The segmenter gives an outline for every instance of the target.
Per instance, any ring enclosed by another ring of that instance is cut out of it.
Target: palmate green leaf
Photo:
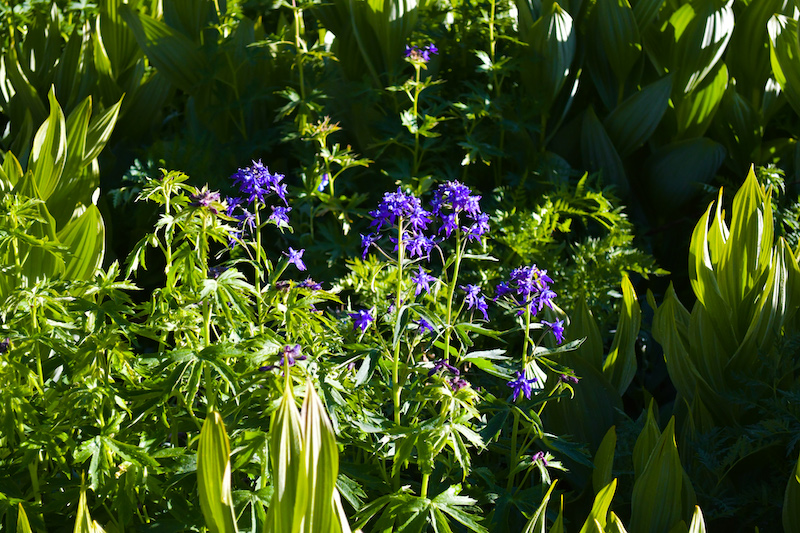
[[[796,113],[800,113],[800,43],[798,39],[798,21],[786,16],[777,14],[770,18],[767,25],[770,43],[770,61],[772,68],[772,74],[780,86],[789,103]]]
[[[35,135],[27,170],[31,171],[41,199],[47,200],[56,189],[60,180],[66,162],[67,146],[65,117],[55,96],[55,90],[53,86],[48,94],[48,98],[50,105],[50,113]]]
[[[581,153],[584,164],[589,170],[601,172],[602,180],[606,184],[615,186],[620,196],[625,197],[630,194],[630,185],[626,176],[623,164],[619,154],[602,123],[598,119],[593,109],[589,107],[585,113],[581,129]]]
[[[471,531],[477,533],[489,533],[487,529],[480,524],[481,517],[470,512],[477,509],[473,507],[478,501],[470,497],[460,495],[461,485],[452,485],[431,500],[431,505],[466,527]]]
[[[782,524],[785,533],[796,533],[800,532],[800,457],[789,477],[784,495],[782,515]]]
[[[650,138],[667,110],[672,86],[672,76],[668,75],[646,86],[625,100],[610,113],[603,122],[604,127],[621,157],[626,157]]]
[[[616,445],[616,433],[615,426],[612,426],[605,435],[594,457],[594,468],[592,474],[592,483],[595,493],[599,493],[601,489],[611,483],[613,478],[612,472]]]
[[[139,45],[144,51],[150,61],[158,70],[160,74],[164,76],[177,87],[186,92],[191,93],[209,75],[207,61],[197,44],[181,33],[160,21],[141,13],[135,13],[127,3],[119,7],[119,13],[133,33]]]
[[[636,362],[635,345],[638,336],[641,323],[641,310],[633,286],[626,274],[622,281],[623,298],[619,316],[619,321],[610,350],[603,364],[603,374],[616,389],[620,395],[624,394],[635,375],[637,366]]]
[[[64,278],[72,280],[88,280],[92,278],[95,272],[102,264],[105,248],[105,228],[103,220],[98,208],[94,205],[90,205],[82,215],[68,223],[57,235],[59,241],[66,249]]]
[[[719,62],[712,72],[706,78],[693,92],[677,100],[675,105],[678,128],[676,139],[702,136],[710,125],[727,89],[729,79],[728,70],[724,62]]]
[[[724,53],[733,32],[734,26],[733,0],[729,0],[723,4],[718,0],[697,0],[693,2],[684,4],[672,14],[668,22],[672,27],[676,41],[671,52],[669,60],[675,74],[675,81],[673,95],[678,98],[695,90],[712,70]]]
[[[524,51],[528,56],[521,65],[522,74],[528,90],[541,114],[547,116],[554,101],[569,76],[576,49],[576,37],[573,25],[573,18],[554,0],[539,19],[528,27],[520,26],[520,34],[528,46]]]
[[[640,57],[642,49],[637,23],[628,0],[597,0],[594,10],[596,17],[596,27],[608,60],[620,86],[624,86],[631,70]]]
[[[603,487],[596,495],[590,512],[579,533],[590,533],[594,531],[604,531],[607,521],[609,508],[612,502],[616,490],[617,480],[613,479],[610,483]],[[593,528],[598,527],[598,529]]]
[[[211,408],[204,422],[201,430],[197,456],[197,468],[198,490],[201,507],[206,525],[212,533],[236,533],[237,529],[231,491],[231,480],[230,445],[221,415],[215,410]]]
[[[657,533],[671,530],[682,519],[683,513],[682,495],[684,488],[684,473],[679,457],[674,434],[674,418],[672,418],[656,444],[644,469],[635,481],[631,501],[631,519],[630,526],[632,531]]]
[[[680,208],[699,192],[701,185],[710,182],[725,159],[726,151],[723,146],[705,137],[674,142],[656,149],[645,163],[644,187],[654,209],[664,213],[668,213]]]

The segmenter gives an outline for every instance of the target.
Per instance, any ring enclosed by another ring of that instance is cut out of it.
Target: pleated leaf
[[[656,444],[644,469],[635,481],[631,501],[631,521],[630,526],[632,531],[644,533],[661,533],[671,530],[682,518],[682,497],[684,472],[679,457],[674,432],[674,418],[672,418]]]
[[[634,477],[637,478],[643,473],[653,451],[658,441],[661,436],[661,432],[658,426],[654,412],[654,403],[651,399],[646,415],[643,428],[638,437],[634,446],[633,455]]]
[[[699,506],[695,506],[695,509],[693,515],[692,520],[689,527],[689,533],[706,533],[706,528],[703,515],[701,510]]]
[[[622,285],[623,295],[622,306],[620,310],[618,325],[610,350],[603,364],[603,374],[616,389],[620,395],[624,394],[635,375],[637,367],[635,349],[635,344],[638,337],[641,321],[641,310],[633,287],[628,277],[623,275]]]
[[[798,25],[797,21],[786,16],[775,14],[769,21],[767,26],[770,42],[770,60],[773,76],[780,86],[788,101],[796,113],[800,114],[800,42],[798,42]]]
[[[598,371],[602,371],[603,359],[603,342],[602,337],[596,322],[584,298],[581,298],[576,311],[573,315],[570,320],[569,326],[566,330],[565,340],[570,341],[584,338],[585,340],[579,347],[573,351],[566,353],[562,356],[565,363],[568,367],[572,358],[579,357],[585,360]]]
[[[603,532],[607,523],[608,513],[611,504],[616,490],[617,480],[615,479],[600,490],[595,497],[591,510],[579,533],[591,533],[595,531]]]
[[[674,142],[656,149],[645,163],[645,187],[653,208],[665,213],[675,212],[700,192],[702,185],[711,182],[725,159],[726,151],[722,145],[707,138],[701,137]]]
[[[133,33],[139,45],[144,51],[153,66],[164,76],[177,87],[186,92],[191,93],[196,86],[208,75],[206,59],[197,44],[181,33],[158,20],[141,13],[136,13],[126,4],[119,7],[119,13]]]
[[[64,115],[55,96],[55,91],[53,87],[47,95],[50,105],[50,113],[35,135],[28,168],[32,173],[42,200],[47,200],[57,187],[65,165],[67,152],[66,127]]]
[[[303,447],[303,427],[301,417],[296,406],[290,383],[287,381],[278,409],[273,416],[270,426],[270,455],[272,470],[272,481],[274,489],[271,503],[266,517],[265,530],[272,533],[296,533],[301,531],[303,517],[306,511],[308,498],[308,486]]]
[[[22,505],[23,504],[18,504],[18,511],[16,529],[16,533],[33,533],[26,513]]]
[[[341,527],[334,513],[332,501],[338,474],[338,450],[332,425],[310,379],[306,385],[306,395],[300,415],[303,426],[305,469],[307,477],[307,509],[302,530],[307,533],[325,533],[337,531]]]
[[[784,496],[782,515],[782,520],[783,528],[785,533],[800,533],[800,458],[799,458],[792,472],[790,473]]]
[[[201,430],[197,456],[198,492],[202,511],[207,526],[212,533],[236,533],[237,529],[231,491],[231,477],[230,446],[227,433],[220,413],[213,409],[208,413]]]
[[[70,221],[57,235],[59,240],[66,248],[65,268],[64,275],[65,279],[76,280],[88,280],[92,278],[95,272],[102,264],[105,248],[105,228],[102,216],[96,205],[90,205],[81,216]]]
[[[638,27],[640,31],[644,31],[655,19],[665,0],[637,0],[633,6],[633,13]]]
[[[521,68],[528,88],[542,113],[547,115],[552,104],[569,76],[576,49],[576,37],[573,25],[573,20],[569,13],[563,10],[557,2],[553,1],[546,12],[530,28],[520,28],[521,33],[528,46],[525,50],[528,55]]]
[[[595,493],[599,493],[601,489],[611,483],[613,476],[613,466],[616,444],[616,435],[615,426],[612,426],[605,435],[594,457],[594,468],[592,474],[592,482]]]
[[[676,42],[670,55],[670,64],[676,75],[674,93],[676,97],[693,92],[712,70],[725,52],[734,28],[733,0],[721,5],[720,0],[698,0],[684,4],[670,17],[669,22],[673,29]]]
[[[607,58],[620,86],[624,85],[632,68],[641,55],[642,48],[637,23],[628,0],[597,0],[595,8],[597,28],[600,34],[600,38]]]
[[[584,164],[589,170],[602,172],[602,177],[605,184],[614,185],[621,197],[627,197],[630,193],[630,186],[619,154],[603,125],[598,119],[593,109],[589,106],[584,115],[581,130],[581,153]]]
[[[666,76],[643,88],[624,101],[611,112],[603,122],[604,126],[621,157],[626,157],[650,138],[667,110],[672,84],[672,76]]]
[[[522,533],[546,533],[545,525],[547,521],[546,516],[547,506],[557,482],[557,480],[550,485],[548,490],[542,499],[538,507],[527,523]]]
[[[715,69],[696,90],[682,98],[677,99],[676,107],[676,114],[678,129],[677,138],[685,138],[701,136],[705,133],[711,123],[728,87],[729,76],[726,64],[720,61]]]

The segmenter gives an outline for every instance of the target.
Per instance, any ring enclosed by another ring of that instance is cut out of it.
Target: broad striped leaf
[[[689,533],[706,533],[706,528],[703,515],[701,510],[699,506],[695,506],[695,508],[690,526],[689,527]]]
[[[624,275],[622,281],[623,297],[617,329],[613,339],[611,348],[603,364],[603,373],[611,385],[615,387],[620,396],[624,394],[635,375],[637,366],[636,362],[635,345],[639,332],[641,321],[641,310],[633,287],[628,277]]]
[[[675,105],[678,130],[676,139],[702,136],[709,127],[726,92],[729,78],[725,63],[719,62],[714,72],[708,75],[702,84],[698,86],[696,90],[682,98],[678,98]]]
[[[642,48],[638,28],[633,11],[627,0],[597,0],[594,10],[596,17],[596,26],[607,58],[616,76],[619,85],[623,87],[631,70],[641,54]]]
[[[592,474],[592,483],[595,493],[599,493],[601,489],[611,483],[613,476],[613,465],[616,446],[616,433],[615,426],[612,426],[605,435],[594,457],[594,468]]]
[[[105,228],[102,216],[96,205],[90,205],[81,216],[74,219],[58,232],[58,239],[66,248],[66,252],[64,278],[71,280],[88,280],[92,278],[95,272],[102,264],[105,248]]]
[[[666,76],[643,88],[624,101],[611,112],[603,122],[604,126],[621,157],[626,157],[650,138],[667,110],[672,84],[672,76]]]
[[[209,412],[201,429],[197,455],[197,468],[198,490],[202,512],[207,526],[212,533],[236,533],[237,529],[231,491],[231,479],[230,445],[221,415],[212,408]]]
[[[618,152],[602,124],[598,119],[593,109],[589,106],[584,115],[581,130],[581,152],[584,166],[593,171],[600,171],[604,183],[616,187],[620,196],[624,198],[630,195],[630,185],[626,176],[622,161]]]
[[[601,489],[596,495],[590,512],[579,533],[591,533],[595,531],[603,532],[607,522],[609,508],[612,502],[616,489],[618,479],[614,479],[613,481]]]
[[[55,190],[61,178],[66,161],[67,147],[65,117],[55,96],[55,90],[52,86],[48,96],[50,107],[50,115],[41,126],[35,135],[29,162],[28,168],[32,173],[41,199],[47,200]]]
[[[16,529],[16,533],[33,533],[26,513],[21,503],[18,506],[18,511]]]

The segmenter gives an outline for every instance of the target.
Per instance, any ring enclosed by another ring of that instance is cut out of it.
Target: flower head
[[[231,178],[238,186],[241,193],[245,194],[248,198],[248,202],[259,202],[263,204],[267,196],[274,193],[286,204],[286,185],[281,183],[285,176],[277,173],[271,173],[268,168],[260,161],[253,161],[249,167],[239,169]]]
[[[196,189],[196,192],[190,196],[190,205],[194,207],[199,207],[209,209],[207,210],[214,214],[218,214],[220,209],[224,207],[221,202],[221,198],[219,192],[213,191],[209,191],[207,184],[201,189]]]
[[[291,247],[288,248],[288,253],[284,252],[284,255],[288,255],[288,263],[293,264],[301,271],[306,271],[306,266],[302,260],[302,256],[304,252],[304,249],[296,250]]]
[[[525,307],[534,315],[546,306],[552,308],[552,300],[557,296],[555,292],[551,290],[549,285],[553,280],[547,275],[547,271],[539,269],[534,265],[515,268],[511,273],[509,281],[500,283],[496,289],[496,299],[504,296],[523,308],[517,314],[523,314]]]
[[[431,220],[430,213],[422,208],[420,200],[412,194],[404,194],[399,186],[396,192],[386,192],[377,209],[370,212],[374,219],[371,224],[378,232],[385,226],[393,226],[399,216],[410,222],[413,229],[420,231],[426,229],[428,224]]]
[[[484,320],[488,320],[488,305],[485,300],[485,299],[480,293],[481,290],[479,286],[469,284],[460,286],[466,293],[464,301],[467,305],[468,310],[474,308],[483,313]]]
[[[449,384],[453,393],[456,393],[463,388],[467,387],[470,383],[464,379],[460,377],[455,377],[449,381]]]
[[[434,367],[429,371],[428,376],[432,376],[437,373],[445,369],[452,373],[453,375],[458,376],[460,375],[460,371],[455,367],[451,365],[444,359],[440,359],[434,363]]]
[[[416,322],[419,328],[420,333],[425,333],[423,332],[428,331],[431,333],[435,333],[435,329],[433,327],[426,319],[422,318],[421,318]]]
[[[557,320],[554,322],[549,322],[543,320],[542,323],[550,328],[558,344],[562,343],[564,339],[564,333],[563,320]]]
[[[418,46],[412,46],[406,45],[405,50],[405,57],[414,62],[419,62],[426,63],[430,60],[431,54],[436,55],[438,54],[438,48],[432,43],[431,43],[423,48],[419,48]]]
[[[283,354],[276,364],[262,367],[258,370],[266,371],[278,368],[282,368],[284,365],[293,366],[298,361],[306,360],[307,356],[301,354],[301,347],[298,343],[293,346],[289,345],[284,346],[283,350]]]
[[[415,292],[415,296],[419,295],[423,290],[430,292],[431,290],[430,283],[435,281],[438,279],[425,272],[420,265],[418,268],[418,273],[412,274],[411,279],[416,285]]]
[[[515,374],[515,379],[508,382],[507,385],[512,388],[513,396],[513,401],[516,402],[521,393],[526,399],[530,399],[532,390],[530,386],[538,380],[535,377],[530,379],[526,379],[522,371],[517,371]]]
[[[348,315],[353,319],[354,323],[354,329],[361,329],[362,333],[369,327],[370,323],[374,321],[374,318],[371,313],[375,309],[373,308],[368,310],[364,309],[360,310],[355,313],[349,313]]]

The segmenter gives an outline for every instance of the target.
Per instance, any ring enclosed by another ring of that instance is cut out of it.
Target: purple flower
[[[526,399],[530,399],[532,390],[530,386],[538,380],[535,377],[531,379],[525,379],[523,372],[517,371],[515,374],[516,379],[508,382],[507,385],[512,388],[513,396],[513,401],[516,402],[521,393]]]
[[[308,278],[297,285],[298,288],[308,289],[314,291],[322,291],[322,284],[315,282],[312,278]]]
[[[455,367],[451,365],[444,359],[440,359],[434,363],[433,369],[429,371],[428,376],[432,376],[442,370],[446,369],[456,376],[460,376],[460,371]]]
[[[215,191],[209,191],[207,185],[200,189],[196,189],[196,192],[190,196],[190,205],[196,207],[203,207],[208,209],[211,213],[218,214],[219,210],[218,208],[222,207],[220,193]]]
[[[278,361],[275,365],[270,365],[258,368],[262,371],[267,371],[278,368],[282,368],[286,363],[288,366],[292,366],[298,361],[306,360],[307,356],[301,354],[301,348],[299,344],[292,346],[288,345],[284,346],[282,357]]]
[[[362,333],[366,331],[370,323],[374,321],[374,317],[370,313],[375,309],[373,308],[369,310],[363,309],[355,313],[349,313],[349,316],[353,319],[354,323],[354,329],[361,329]]]
[[[449,384],[453,393],[456,393],[463,388],[470,384],[464,379],[459,377],[455,377],[449,381]]]
[[[321,180],[320,185],[319,185],[317,190],[320,192],[324,192],[325,188],[329,183],[329,175],[326,173],[324,173],[321,178]]]
[[[370,233],[366,235],[360,233],[361,239],[361,243],[363,251],[362,252],[362,259],[365,259],[370,248],[372,244],[373,244],[377,241],[379,237],[379,233]]]
[[[239,197],[226,197],[226,202],[227,206],[226,210],[226,214],[231,217],[233,216],[233,213],[236,207],[244,203],[244,199]]]
[[[542,323],[550,328],[558,344],[562,343],[564,339],[564,333],[563,320],[557,320],[554,322],[550,322],[542,320]]]
[[[306,266],[302,260],[302,256],[304,252],[304,249],[296,250],[289,246],[288,251],[288,255],[285,251],[283,254],[288,256],[288,263],[293,264],[301,271],[306,271]]]
[[[481,237],[490,229],[488,224],[489,216],[484,213],[479,213],[475,218],[475,222],[468,227],[463,229],[466,233],[468,240],[476,240],[481,243]]]
[[[415,292],[415,296],[419,295],[423,290],[430,292],[431,290],[430,283],[436,281],[437,278],[432,276],[423,270],[420,265],[416,274],[412,274],[411,279],[416,285]]]
[[[548,466],[548,462],[547,461],[545,452],[541,451],[539,451],[533,454],[532,454],[531,458],[532,462],[536,462],[538,461],[542,462],[543,466]]]
[[[430,252],[435,245],[435,242],[430,238],[421,233],[413,235],[406,234],[403,238],[406,239],[406,247],[411,258],[420,257],[425,257],[430,258]]]
[[[410,59],[411,61],[426,62],[430,61],[431,54],[436,55],[438,54],[438,48],[432,43],[421,49],[417,46],[413,46],[406,45],[405,50],[405,57]]]
[[[435,329],[433,327],[426,319],[422,318],[421,318],[416,322],[419,327],[420,332],[423,333],[426,331],[428,331],[432,333],[435,333]]]
[[[511,300],[522,308],[517,314],[523,314],[525,307],[534,315],[545,306],[552,308],[552,300],[558,295],[550,289],[549,285],[553,280],[547,275],[547,271],[538,269],[535,265],[530,266],[518,267],[511,272],[509,282],[497,286],[497,298],[506,295]]]
[[[465,290],[466,294],[464,300],[469,310],[475,308],[482,312],[485,320],[488,320],[488,313],[487,315],[488,306],[484,297],[479,294],[481,290],[479,286],[469,284],[465,286],[460,286],[461,289]]]
[[[576,384],[579,382],[579,378],[575,376],[564,374],[559,375],[559,380],[564,383]]]
[[[10,338],[6,338],[2,341],[0,341],[0,354],[4,354],[5,353],[9,350],[11,343]]]
[[[250,167],[241,168],[230,177],[239,187],[240,192],[248,196],[248,202],[259,202],[263,204],[266,198],[269,194],[274,193],[286,204],[286,185],[279,183],[285,178],[284,174],[270,173],[269,169],[260,161],[253,161]]]
[[[421,231],[427,228],[427,224],[431,221],[430,214],[422,208],[419,198],[411,194],[404,194],[399,186],[396,192],[386,192],[377,209],[370,212],[374,219],[370,226],[376,227],[376,231],[380,231],[385,226],[390,226],[394,225],[399,216],[408,220],[416,231]]]
[[[272,214],[270,215],[268,220],[274,222],[277,226],[282,227],[289,226],[289,222],[288,213],[292,209],[291,207],[277,206],[271,206],[272,210]]]

